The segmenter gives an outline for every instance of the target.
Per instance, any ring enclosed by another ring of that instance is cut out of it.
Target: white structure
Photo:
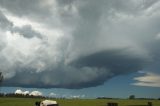
[[[43,101],[39,102],[41,103],[36,103],[36,106],[58,106],[58,103],[56,101],[50,100],[45,100]]]

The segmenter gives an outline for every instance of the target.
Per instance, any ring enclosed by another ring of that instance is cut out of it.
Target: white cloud
[[[37,96],[42,96],[42,92],[38,91],[33,91],[28,95]]]
[[[80,95],[74,95],[72,96],[70,97],[72,98],[80,98]]]
[[[49,97],[54,97],[61,98],[62,97],[71,99],[74,98],[74,99],[77,98],[85,98],[87,96],[83,94],[78,94],[76,95],[71,93],[65,94],[59,94],[52,92],[49,94]]]
[[[145,75],[139,77],[135,77],[134,80],[138,81],[132,84],[133,85],[138,86],[142,86],[155,87],[160,87],[160,75],[158,74],[148,72],[146,73],[145,74]]]
[[[15,94],[23,94],[23,91],[19,89],[15,91]]]
[[[70,95],[70,98],[75,98],[73,99],[80,98],[85,98],[85,95],[81,94],[83,95]]]
[[[19,89],[18,88],[15,92],[15,94],[20,94],[25,95],[29,94],[29,91],[23,91]]]
[[[51,97],[56,97],[58,95],[52,92],[48,95]]]
[[[24,91],[23,94],[25,95],[29,94],[29,91]]]
[[[31,91],[33,92],[25,91],[20,90],[22,89],[17,89],[15,92],[15,94],[20,94],[25,95],[29,94],[27,95],[38,96],[42,96],[43,95],[42,92],[38,91]]]

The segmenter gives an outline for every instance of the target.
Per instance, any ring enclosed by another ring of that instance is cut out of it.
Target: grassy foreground
[[[146,105],[148,101],[153,103],[153,106],[160,106],[160,100],[115,100],[99,99],[63,99],[65,100],[57,99],[59,100],[55,100],[59,103],[59,106],[107,106],[106,104],[109,102],[115,102],[119,104],[119,106],[137,105],[138,106],[142,105]],[[34,106],[35,101],[39,101],[43,99],[26,98],[0,98],[0,106]]]

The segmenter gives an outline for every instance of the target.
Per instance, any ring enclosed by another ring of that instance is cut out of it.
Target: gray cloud
[[[72,64],[73,64],[77,67],[85,67],[83,66],[91,67],[95,67],[109,69],[115,74],[120,74],[130,72],[137,70],[140,70],[146,63],[147,65],[147,60],[146,62],[145,58],[141,57],[137,56],[139,57],[132,55],[128,55],[130,54],[128,51],[127,53],[125,49],[122,49],[118,50],[113,50],[103,51],[89,55],[88,56],[80,57],[77,61],[73,61]]]
[[[59,66],[55,66],[47,67],[47,70],[38,73],[34,72],[35,68],[29,68],[25,69],[23,68],[18,70],[25,70],[21,72],[16,74],[15,76],[10,79],[6,80],[5,84],[8,86],[13,85],[18,86],[20,85],[24,87],[33,87],[48,88],[55,87],[62,88],[77,89],[87,87],[97,86],[102,84],[107,80],[118,75],[126,74],[129,73],[134,72],[137,70],[141,70],[147,63],[145,59],[140,57],[138,57],[131,55],[125,55],[129,53],[123,51],[127,51],[122,49],[123,50],[115,50],[103,51],[89,55],[90,56],[79,57],[79,59],[73,61],[68,65],[67,66],[61,63],[61,65]],[[16,81],[17,79],[21,79],[21,81]],[[38,83],[35,82],[40,82]]]
[[[9,22],[6,17],[5,17],[1,11],[0,12],[0,24],[1,28],[6,28],[13,25],[12,24],[12,23]]]
[[[26,25],[22,27],[13,26],[13,23],[7,19],[7,18],[0,10],[0,23],[1,29],[10,31],[12,33],[18,33],[27,38],[31,38],[35,36],[35,37],[42,38],[42,35],[39,33],[33,30],[31,26],[30,25]]]
[[[30,25],[26,25],[21,28],[17,27],[13,27],[11,31],[12,31],[12,33],[18,32],[18,33],[27,38],[33,38],[34,36],[39,38],[42,39],[42,35],[39,33],[33,30],[31,26]]]
[[[146,70],[152,67],[153,64],[159,62],[159,58],[155,58],[159,55],[158,43],[159,45],[159,28],[160,24],[159,22],[160,14],[158,10],[160,2],[156,0],[146,1],[131,0],[127,1],[123,0],[99,0],[101,1],[93,0],[88,0],[84,1],[78,0],[55,0],[54,2],[49,0],[44,1],[42,0],[22,0],[24,1],[18,0],[10,2],[9,0],[1,0],[0,5],[3,13],[0,16],[0,21],[6,28],[1,27],[2,31],[0,33],[3,39],[0,39],[0,48],[2,48],[0,54],[0,64],[1,70],[4,74],[5,80],[3,83],[4,86],[14,86],[31,87],[48,88],[55,87],[60,88],[79,89],[81,88],[97,86],[102,84],[108,80],[119,75],[127,74],[141,70]],[[21,26],[16,26],[14,19],[6,18],[9,14],[12,17],[16,17],[20,20],[27,19],[30,23]],[[41,39],[46,38],[48,39]]]
[[[50,13],[49,9],[45,4],[45,3],[40,0],[23,0],[25,1],[17,0],[13,0],[12,2],[9,0],[1,0],[0,3],[1,7],[13,12],[14,13],[20,16],[24,16],[27,15],[25,16],[32,15],[36,15],[34,16],[38,15],[43,16],[49,15],[49,11]]]

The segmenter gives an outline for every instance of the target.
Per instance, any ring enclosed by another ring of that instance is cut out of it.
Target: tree
[[[135,99],[135,95],[131,95],[130,94],[129,99]]]
[[[0,88],[1,88],[1,84],[3,80],[3,76],[1,71],[0,74]],[[0,90],[1,92],[1,89]]]
[[[0,84],[1,84],[3,80],[3,76],[1,71],[0,73]]]

